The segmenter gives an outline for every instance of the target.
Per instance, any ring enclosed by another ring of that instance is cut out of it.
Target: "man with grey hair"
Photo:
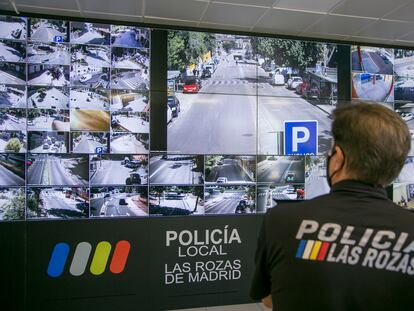
[[[280,204],[266,214],[259,238],[256,256],[256,267],[251,292],[252,298],[261,300],[274,310],[411,310],[414,306],[414,221],[414,214],[399,207],[387,198],[385,189],[399,174],[410,149],[411,138],[406,124],[396,113],[381,105],[361,103],[346,105],[334,111],[332,128],[333,144],[327,160],[327,179],[332,188],[330,193],[311,200],[293,204]]]

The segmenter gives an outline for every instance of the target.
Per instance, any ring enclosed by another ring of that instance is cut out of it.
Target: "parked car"
[[[281,74],[275,74],[273,78],[273,84],[277,86],[278,85],[284,85],[285,83],[285,79],[283,75]]]
[[[198,93],[201,87],[201,85],[198,79],[194,78],[188,78],[185,82],[183,88],[183,93]]]
[[[294,182],[296,177],[295,172],[290,171],[286,174],[285,181],[288,182]]]
[[[140,185],[141,183],[141,178],[139,174],[140,173],[132,173],[129,175],[131,176],[126,179],[126,185],[131,185],[135,184]]]
[[[297,85],[295,92],[300,95],[302,95],[306,86],[306,84],[305,83],[301,83]]]
[[[180,112],[180,103],[178,99],[177,99],[175,95],[169,95],[168,98],[168,105],[171,110],[172,114],[172,117],[177,117],[179,112]]]
[[[90,74],[86,74],[82,75],[79,79],[79,80],[81,83],[86,82],[92,78],[92,75]]]
[[[203,69],[201,76],[201,78],[210,78],[211,76],[211,71],[205,68],[206,69]]]
[[[235,213],[246,213],[246,210],[248,205],[246,201],[247,200],[240,200],[236,208]]]
[[[301,77],[297,77],[297,76],[295,77],[291,77],[288,81],[288,85],[286,86],[290,89],[296,89],[297,85],[303,83],[303,81]]]
[[[119,205],[125,205],[123,206],[127,205],[128,205],[128,204],[124,198],[120,198],[122,199],[119,199]]]
[[[303,91],[303,92],[302,96],[307,99],[318,99],[319,97],[319,89],[317,87],[314,87],[310,88],[305,88]]]
[[[218,179],[217,177],[216,183],[227,183],[227,181],[228,181],[226,177],[219,177]]]

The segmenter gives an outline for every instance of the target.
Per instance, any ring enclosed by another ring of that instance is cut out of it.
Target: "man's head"
[[[389,184],[397,177],[403,166],[406,158],[410,149],[411,137],[407,126],[397,113],[379,104],[358,103],[356,104],[344,105],[333,112],[333,119],[332,130],[334,142],[334,148],[329,162],[328,173],[332,180],[333,184],[344,179],[353,179],[370,184],[384,186]]]

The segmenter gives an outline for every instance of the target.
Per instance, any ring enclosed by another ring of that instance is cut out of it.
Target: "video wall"
[[[380,102],[399,113],[413,132],[414,104],[414,51],[383,48],[339,45],[321,42],[200,32],[168,30],[167,55],[168,69],[167,92],[165,109],[167,120],[167,150],[152,150],[149,137],[150,127],[158,128],[159,124],[150,124],[150,29],[134,26],[7,16],[0,16],[0,220],[73,219],[103,217],[129,217],[250,214],[261,213],[283,201],[310,199],[329,192],[326,180],[326,154],[331,147],[331,112],[342,102],[338,95],[338,67],[350,60],[352,64],[351,85],[353,100]],[[286,141],[286,125],[290,122],[315,122],[316,142],[312,152],[290,151]],[[413,148],[403,171],[394,184],[394,201],[404,207],[412,207],[414,194]],[[350,50],[351,59],[339,59],[339,48]]]
[[[150,36],[149,29],[129,26],[5,16],[0,16],[0,155],[0,220],[79,218],[123,214],[122,204],[138,205],[133,211],[139,216],[140,206],[147,205],[147,169],[149,146],[149,104]],[[117,198],[117,204],[110,204]]]

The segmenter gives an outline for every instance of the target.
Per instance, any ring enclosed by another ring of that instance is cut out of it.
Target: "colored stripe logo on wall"
[[[73,276],[80,276],[84,274],[87,269],[90,258],[92,258],[90,262],[89,271],[94,275],[98,276],[104,273],[109,263],[109,271],[114,274],[118,274],[123,272],[125,268],[130,250],[130,243],[125,240],[117,242],[113,251],[111,261],[110,257],[112,249],[112,245],[106,241],[102,241],[97,244],[93,253],[91,244],[87,242],[82,242],[76,245],[70,265],[68,259],[70,251],[70,246],[66,243],[62,242],[55,245],[48,264],[47,273],[50,277],[55,278],[62,275],[66,266],[69,266],[69,273]]]
[[[316,240],[301,240],[299,243],[296,254],[296,258],[300,259],[309,260],[320,261],[324,261],[328,252],[331,243],[327,242],[324,242]]]

